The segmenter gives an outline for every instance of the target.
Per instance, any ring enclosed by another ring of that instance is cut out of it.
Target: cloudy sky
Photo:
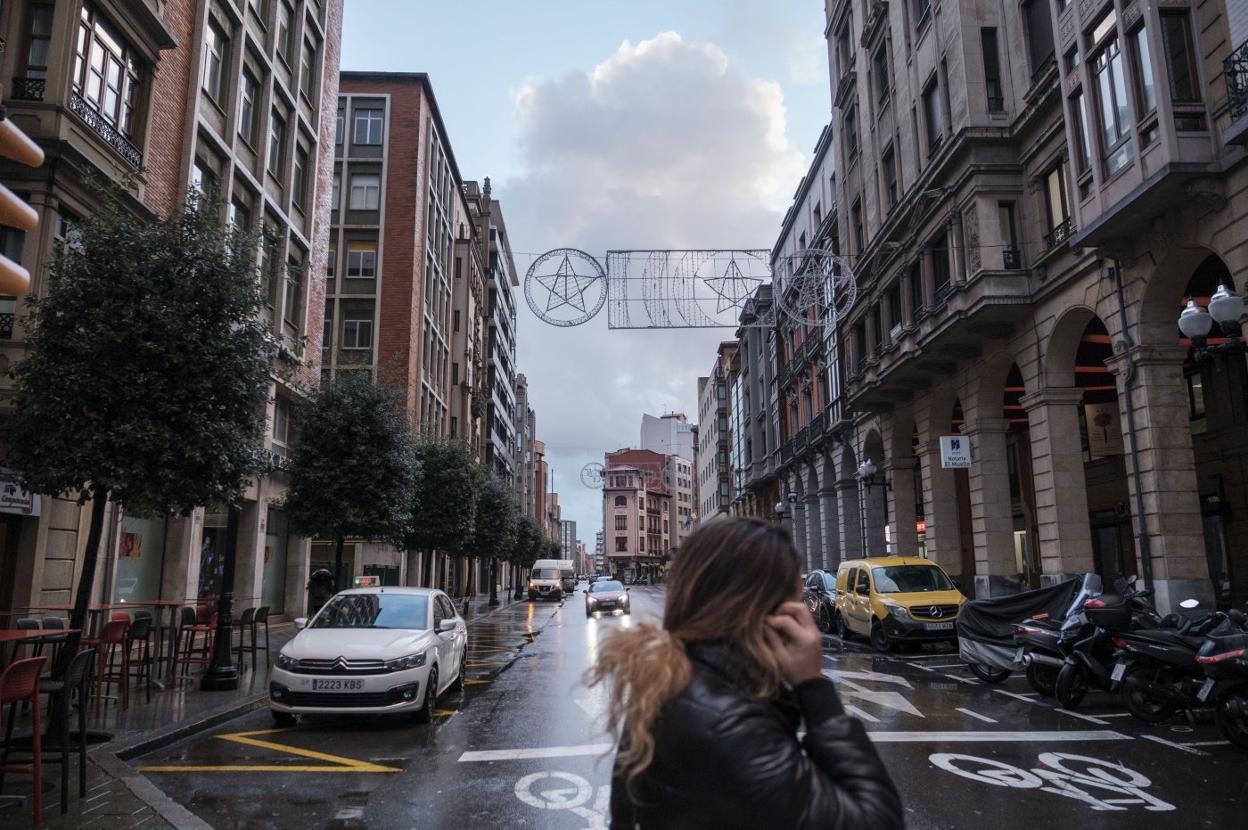
[[[822,3],[817,0],[630,0],[626,2],[547,0],[480,0],[470,3],[423,0],[352,0],[347,3],[342,67],[349,70],[428,71],[464,178],[491,178],[502,205],[521,277],[538,253],[557,247],[583,248],[604,263],[607,249],[672,248],[769,248],[830,110]],[[638,445],[641,414],[684,411],[696,421],[696,378],[710,371],[717,342],[731,336],[731,330],[609,331],[605,311],[587,325],[564,329],[548,326],[520,301],[518,364],[529,379],[540,439],[545,440],[565,518],[578,521],[578,536],[590,546],[601,523],[600,493],[580,484],[579,470],[608,450]]]

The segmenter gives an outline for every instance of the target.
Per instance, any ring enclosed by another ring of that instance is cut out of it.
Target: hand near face
[[[822,676],[822,636],[808,608],[802,602],[790,601],[779,605],[776,613],[765,618],[764,635],[778,659],[783,679],[794,687],[805,681]]]

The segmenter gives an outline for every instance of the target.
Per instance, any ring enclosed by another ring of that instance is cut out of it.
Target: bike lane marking
[[[252,736],[275,734],[292,730],[286,729],[267,729],[217,735],[217,739],[275,751],[288,755],[327,762],[321,765],[241,764],[209,765],[205,764],[170,765],[145,765],[137,767],[138,772],[241,772],[386,773],[403,772],[401,768],[389,767],[369,762],[258,739]]]

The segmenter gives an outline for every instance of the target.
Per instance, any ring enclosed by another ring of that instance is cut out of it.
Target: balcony
[[[939,308],[945,305],[953,290],[953,286],[952,282],[947,282],[936,287],[934,294],[934,307]]]
[[[812,445],[816,444],[826,433],[827,423],[827,416],[825,412],[821,412],[813,418],[809,426],[809,440]]]
[[[1231,55],[1224,62],[1224,72],[1228,89],[1227,97],[1231,124],[1224,135],[1224,140],[1228,143],[1248,144],[1248,41],[1239,45]]]
[[[780,463],[781,467],[785,467],[792,461],[794,454],[794,448],[792,440],[781,445],[780,452]]]
[[[809,435],[808,428],[804,427],[796,434],[792,443],[794,455],[799,456],[807,450],[809,443]]]
[[[12,100],[43,102],[46,87],[46,80],[41,78],[29,78],[21,77],[11,79],[8,97]]]
[[[1046,246],[1046,251],[1054,249],[1066,242],[1070,237],[1075,229],[1071,219],[1067,218],[1057,226],[1045,234],[1043,238]]]
[[[142,152],[110,123],[88,102],[75,92],[71,92],[69,109],[76,115],[102,139],[114,149],[136,170],[142,167]]]

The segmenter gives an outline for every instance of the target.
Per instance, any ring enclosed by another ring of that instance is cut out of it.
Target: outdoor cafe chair
[[[72,658],[62,678],[58,679],[44,678],[40,683],[40,692],[49,694],[49,715],[51,723],[58,723],[58,717],[52,717],[52,710],[56,710],[59,717],[60,733],[56,738],[60,748],[61,780],[61,814],[68,812],[70,751],[76,750],[78,757],[79,799],[85,796],[87,781],[86,757],[87,751],[86,714],[89,702],[90,672],[96,653],[94,649],[87,648],[81,651]],[[77,742],[71,741],[71,721],[74,707],[78,714],[77,729],[72,733]]]
[[[84,646],[93,646],[98,650],[97,669],[91,684],[96,690],[96,718],[100,717],[104,698],[112,696],[106,694],[109,686],[116,685],[118,689],[118,700],[122,710],[128,709],[128,685],[130,673],[130,659],[127,632],[131,624],[128,619],[123,620],[113,620],[105,624],[98,639],[82,641]],[[115,666],[119,658],[121,666]]]
[[[3,749],[0,753],[0,787],[2,787],[4,775],[11,772],[26,773],[33,775],[33,805],[34,821],[36,825],[42,822],[42,766],[40,722],[39,687],[40,676],[46,657],[37,657],[14,661],[0,675],[0,712],[6,703],[10,706],[4,737]],[[31,764],[8,764],[13,744],[13,729],[18,707],[24,703],[30,704],[32,723],[32,735],[31,739],[32,759]]]
[[[126,633],[126,651],[129,663],[126,680],[127,684],[132,677],[145,684],[146,702],[150,703],[151,699],[153,661],[150,642],[153,620],[150,614],[143,616],[136,614],[136,619],[129,627]]]

